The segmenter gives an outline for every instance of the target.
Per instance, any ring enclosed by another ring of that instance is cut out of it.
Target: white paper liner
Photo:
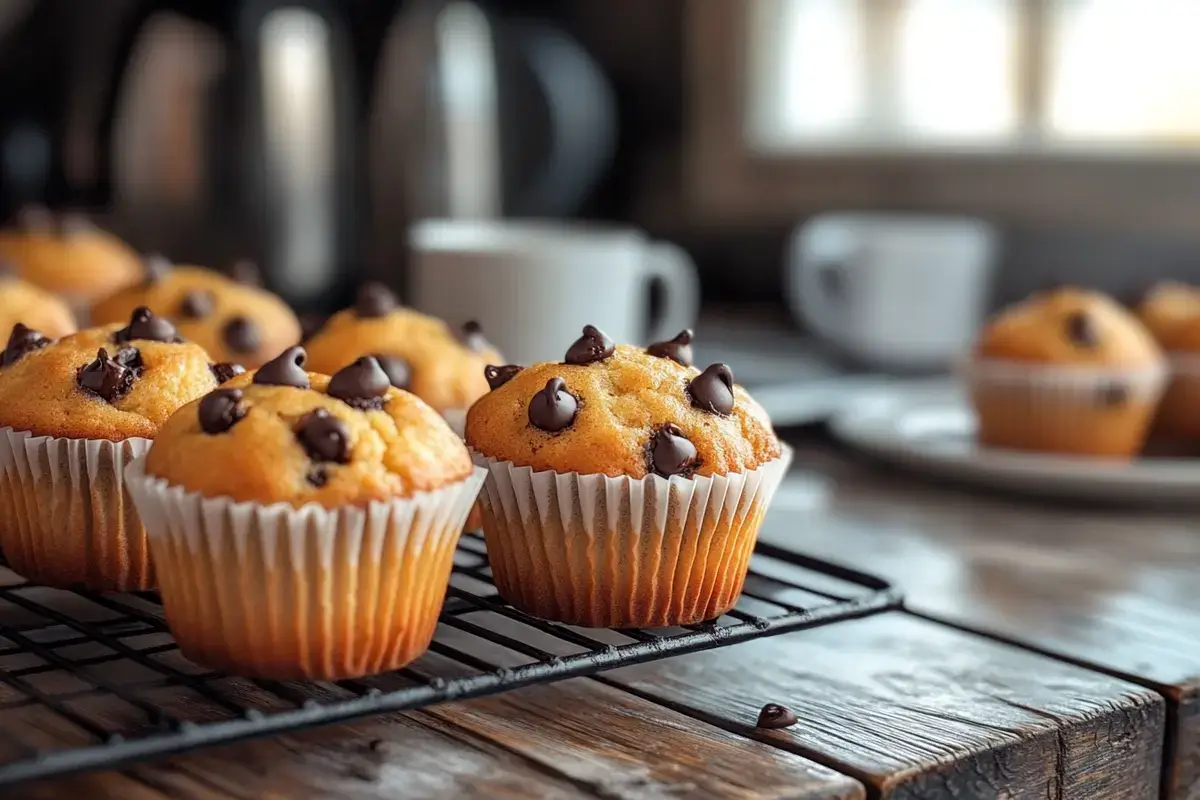
[[[640,479],[593,474],[538,472],[471,451],[476,464],[489,468],[481,499],[489,557],[497,590],[511,603],[538,617],[590,627],[659,627],[693,623],[715,618],[732,608],[739,596],[763,516],[791,461],[792,451],[785,447],[781,457],[750,471],[719,476],[669,479],[654,475]]]
[[[185,656],[196,662],[244,675],[278,678],[333,679],[363,676],[399,668],[427,650],[441,610],[460,532],[487,473],[478,467],[467,479],[434,492],[356,507],[328,509],[312,503],[299,508],[280,503],[269,505],[203,496],[144,473],[144,458],[128,467],[130,491],[146,525],[158,567],[166,617]]]
[[[138,437],[119,441],[42,436],[0,427],[0,545],[14,570],[33,582],[60,587],[84,587],[98,591],[148,590],[155,587],[155,576],[145,532],[126,490],[125,472],[130,462],[147,451],[153,440]]]

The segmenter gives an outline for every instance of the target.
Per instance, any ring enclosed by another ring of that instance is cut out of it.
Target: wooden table
[[[1132,513],[1049,506],[931,486],[848,457],[818,436],[798,440],[798,462],[765,527],[764,538],[889,577],[907,593],[909,609],[511,693],[358,723],[208,750],[131,768],[32,785],[12,796],[36,798],[392,798],[396,797],[809,798],[1200,798],[1200,570],[1200,527],[1189,514]],[[769,701],[794,708],[800,721],[786,730],[756,730],[756,711]]]

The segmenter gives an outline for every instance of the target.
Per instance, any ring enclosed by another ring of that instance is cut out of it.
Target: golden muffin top
[[[239,366],[212,363],[202,347],[182,340],[170,322],[142,308],[136,310],[128,324],[87,329],[55,341],[21,325],[15,326],[0,359],[0,425],[41,435],[118,441],[133,437],[154,438],[167,418],[180,407],[217,387],[220,382],[242,372]]]
[[[731,370],[725,364],[713,364],[701,371],[691,365],[691,332],[686,330],[673,340],[642,348],[615,345],[594,326],[585,326],[583,336],[569,347],[563,362],[547,362],[524,368],[515,366],[489,367],[487,375],[493,389],[468,410],[466,429],[466,443],[485,456],[538,470],[640,478],[650,475],[710,476],[752,470],[782,455],[780,445],[764,412],[734,380]]]
[[[1110,298],[1098,292],[1073,288],[1064,288],[1037,294],[1002,311],[985,326],[975,346],[975,357],[1017,362],[1085,366],[1151,366],[1161,363],[1163,356],[1153,337],[1135,316]]]
[[[365,356],[331,376],[305,372],[306,352],[294,346],[253,373],[238,376],[223,387],[180,409],[163,427],[147,457],[146,473],[201,495],[268,504],[280,502],[298,507],[311,502],[329,508],[365,504],[435,490],[468,477],[474,469],[466,447],[436,412],[414,395],[394,388],[376,360]]]
[[[18,322],[42,333],[52,339],[71,334],[77,330],[75,318],[67,303],[57,296],[29,282],[17,277],[7,264],[0,264],[0,331],[10,331]]]
[[[1193,319],[1200,318],[1200,288],[1173,281],[1164,281],[1153,286],[1140,301],[1135,309],[1137,315],[1161,346],[1169,349],[1173,346],[1176,330]]]
[[[396,387],[408,390],[440,412],[455,409],[465,409],[490,390],[482,372],[488,364],[500,363],[501,357],[486,341],[478,325],[467,323],[458,337],[443,320],[400,306],[394,294],[381,284],[366,284],[359,292],[355,306],[333,316],[306,343],[311,369],[330,374],[366,354],[378,357]]]
[[[150,256],[144,261],[144,280],[108,297],[92,308],[92,322],[104,324],[127,318],[134,307],[145,306],[172,321],[184,337],[201,345],[217,360],[235,362],[251,367],[264,363],[300,340],[300,325],[294,313],[280,298],[257,285],[257,272],[250,264],[243,262],[233,278],[215,271],[193,266],[173,266],[161,256]]]

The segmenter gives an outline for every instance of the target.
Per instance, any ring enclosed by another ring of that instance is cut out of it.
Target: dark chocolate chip
[[[689,478],[695,468],[697,460],[697,449],[685,436],[678,426],[668,423],[661,428],[652,436],[648,446],[649,466],[654,473],[666,477],[677,475]]]
[[[732,370],[725,364],[717,363],[709,366],[688,384],[687,391],[693,407],[723,416],[730,415],[734,406],[734,380]]]
[[[119,349],[113,358],[120,364],[135,371],[135,377],[139,377],[144,369],[144,362],[140,350],[134,347],[125,346]]]
[[[328,476],[327,469],[322,466],[313,466],[306,475],[306,479],[311,486],[318,488],[325,486],[328,481]]]
[[[228,274],[231,279],[237,283],[250,286],[261,287],[263,283],[261,272],[256,264],[252,261],[248,259],[239,259],[231,264],[228,269]]]
[[[583,365],[599,361],[611,356],[616,346],[602,331],[591,325],[586,325],[583,329],[582,336],[569,347],[565,357],[565,363],[576,365]]]
[[[379,365],[388,378],[391,385],[397,388],[407,390],[411,383],[411,368],[407,361],[401,357],[382,354],[373,354]]]
[[[1065,331],[1070,342],[1078,348],[1091,349],[1099,346],[1099,333],[1093,320],[1085,311],[1080,310],[1070,313],[1065,320]]]
[[[47,208],[39,204],[29,204],[21,208],[16,215],[17,226],[29,233],[50,233],[54,227],[55,221],[53,213]]]
[[[559,377],[552,377],[542,390],[533,395],[528,406],[528,419],[533,426],[547,432],[558,432],[570,426],[575,419],[578,408],[578,403],[575,397],[566,390],[564,380]]]
[[[377,410],[383,408],[384,396],[391,387],[390,379],[375,357],[363,356],[335,373],[331,378],[327,390],[328,394],[359,410]]]
[[[0,368],[11,366],[29,353],[47,346],[52,343],[50,339],[39,332],[28,327],[21,323],[16,323],[12,329],[6,346],[0,356]]]
[[[215,435],[226,432],[246,415],[246,408],[242,405],[243,393],[240,389],[217,389],[204,396],[198,405],[198,418],[201,428],[206,434]]]
[[[132,312],[130,324],[114,333],[113,340],[118,343],[129,342],[135,340],[141,340],[172,343],[179,343],[183,341],[172,323],[165,318],[155,315],[147,306],[140,306]]]
[[[770,729],[781,729],[789,727],[797,723],[798,719],[794,713],[786,707],[775,703],[768,703],[761,708],[756,724],[757,728]]]
[[[60,215],[58,222],[58,227],[60,235],[66,237],[78,236],[90,233],[95,230],[95,226],[91,219],[85,215],[77,212],[71,212]]]
[[[481,325],[474,319],[463,324],[460,329],[459,340],[462,345],[473,352],[483,352],[489,348],[490,344],[483,334]]]
[[[225,362],[210,364],[210,369],[214,377],[219,384],[226,382],[234,377],[245,373],[245,368],[240,364]]]
[[[646,351],[649,355],[672,360],[684,366],[693,366],[693,352],[692,348],[693,334],[692,329],[685,329],[672,339],[651,344]]]
[[[508,382],[524,369],[522,366],[510,364],[501,366],[487,365],[484,370],[484,374],[491,390],[496,390]]]
[[[130,390],[137,375],[135,370],[110,357],[106,349],[100,348],[94,361],[78,369],[76,378],[77,384],[81,389],[97,396],[110,403],[125,395]]]
[[[349,430],[343,422],[324,409],[316,409],[300,419],[296,429],[296,435],[309,456],[315,461],[345,463],[349,460]]]
[[[1112,382],[1101,387],[1098,393],[1098,401],[1101,406],[1107,408],[1117,408],[1125,405],[1130,400],[1130,393],[1128,387],[1120,383]]]
[[[142,260],[143,278],[144,285],[148,286],[157,283],[165,278],[172,271],[172,265],[169,259],[159,253],[151,253],[143,256]]]
[[[253,321],[243,316],[236,316],[229,319],[223,327],[222,332],[222,338],[229,349],[236,353],[253,353],[261,346],[261,338],[258,328]]]
[[[216,303],[215,295],[211,291],[203,290],[194,290],[186,293],[181,301],[179,312],[180,316],[187,319],[202,319],[213,313]]]
[[[304,368],[307,358],[307,352],[300,346],[294,346],[287,349],[281,354],[258,369],[253,378],[253,383],[263,385],[275,385],[306,389],[310,387],[308,376]]]
[[[369,282],[360,287],[357,293],[355,308],[357,316],[365,318],[375,318],[385,316],[394,310],[399,304],[398,298],[387,286],[377,282]]]

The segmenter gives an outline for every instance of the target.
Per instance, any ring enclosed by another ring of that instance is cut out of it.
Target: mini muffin
[[[38,331],[52,339],[58,338],[75,332],[77,328],[75,319],[68,305],[59,297],[17,277],[5,263],[0,263],[0,331],[9,331],[19,323]]]
[[[461,440],[431,408],[411,394],[393,388],[375,358],[362,358],[330,377],[305,371],[306,352],[295,346],[251,375],[243,375],[168,419],[145,460],[131,467],[131,490],[151,537],[167,619],[185,655],[196,662],[248,676],[337,680],[397,669],[426,650],[436,627],[463,522],[483,481]]]
[[[493,577],[499,592],[513,605],[542,618],[592,627],[659,627],[713,620],[732,608],[739,596],[762,518],[790,460],[759,406],[751,401],[725,364],[714,364],[701,371],[691,366],[690,335],[642,349],[615,345],[595,327],[587,326],[582,337],[569,348],[563,361],[522,368],[510,365],[487,370],[492,391],[473,405],[467,416],[466,437],[477,463],[490,470],[480,502]]]
[[[95,301],[137,281],[141,275],[140,260],[135,252],[118,238],[94,226],[87,218],[77,214],[54,215],[44,209],[31,207],[23,210],[18,216],[16,225],[0,233],[0,256],[12,262],[21,278],[60,295],[73,305],[84,309]]]
[[[1067,288],[1036,295],[999,313],[983,330],[964,373],[978,417],[978,439],[983,445],[1013,449],[1120,458],[1139,453],[1166,381],[1166,361],[1152,336],[1135,317],[1111,299],[1096,292]]]
[[[147,590],[156,584],[144,531],[124,488],[124,470],[131,460],[145,451],[165,420],[181,406],[215,389],[223,379],[232,378],[241,368],[212,364],[203,347],[180,340],[172,324],[143,308],[135,311],[129,324],[84,330],[55,342],[18,323],[0,357],[0,527],[0,544],[13,569],[33,582],[60,587],[82,587],[99,591]]]
[[[279,297],[256,285],[256,273],[250,264],[240,264],[232,278],[212,270],[191,266],[172,266],[159,255],[145,259],[143,280],[103,300],[92,308],[92,322],[102,324],[126,318],[134,307],[147,306],[156,313],[172,320],[184,337],[201,345],[217,360],[238,362],[250,367],[260,365],[301,340],[301,329],[295,314]]]

